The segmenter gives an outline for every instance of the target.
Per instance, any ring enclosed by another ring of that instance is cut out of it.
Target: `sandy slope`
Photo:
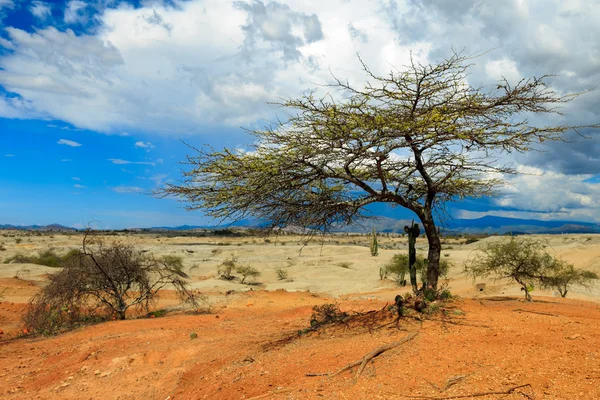
[[[328,237],[322,243],[318,238],[304,246],[299,242],[300,238],[285,236],[277,238],[238,237],[175,237],[169,238],[156,235],[128,235],[108,237],[129,243],[158,255],[169,254],[181,256],[193,280],[192,286],[208,292],[228,290],[248,290],[249,286],[217,279],[217,268],[222,261],[233,254],[237,256],[240,264],[253,266],[261,272],[260,282],[263,289],[310,290],[314,292],[325,292],[336,297],[343,294],[370,292],[395,287],[391,281],[379,281],[379,267],[389,260],[397,251],[406,251],[406,239],[401,237],[380,237],[380,254],[377,258],[370,255],[366,236],[340,236]],[[551,250],[576,266],[600,273],[600,235],[551,235],[534,237],[547,241]],[[36,252],[51,247],[62,253],[80,245],[81,236],[56,234],[51,236],[23,236],[20,244],[14,243],[16,238],[0,236],[6,250],[0,253],[0,260],[19,252],[24,253]],[[464,263],[480,243],[464,245],[463,240],[445,239],[442,256],[448,258],[454,266],[450,274],[450,286],[452,291],[464,295],[477,295],[472,280],[462,274]],[[52,269],[33,265],[0,264],[0,277],[13,277],[20,271],[20,277],[29,280],[38,280]],[[519,287],[501,282],[488,282],[490,294],[519,294]],[[570,293],[573,298],[600,299],[600,286],[592,293],[575,289]],[[289,280],[277,280],[276,268],[282,268],[288,272]],[[418,242],[418,251],[421,256],[426,256],[427,247],[424,239]],[[483,241],[501,240],[501,237],[490,237]],[[340,263],[347,263],[348,268],[343,268]],[[12,235],[24,235],[18,231]]]

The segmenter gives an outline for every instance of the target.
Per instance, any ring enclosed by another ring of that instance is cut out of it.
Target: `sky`
[[[593,89],[600,79],[600,0],[280,0],[146,0],[60,0],[52,1],[0,0],[0,223],[21,225],[58,223],[81,228],[93,222],[98,228],[116,228],[212,224],[200,211],[186,212],[176,199],[156,199],[148,193],[167,182],[177,182],[181,177],[182,159],[193,151],[185,145],[242,148],[253,142],[245,129],[258,129],[287,115],[272,102],[285,98],[293,98],[331,82],[333,74],[359,86],[366,82],[357,54],[377,73],[384,74],[407,65],[411,53],[421,63],[436,62],[448,57],[454,49],[486,53],[474,60],[468,79],[471,85],[493,85],[503,77],[514,83],[523,78],[553,74],[548,83],[561,95]],[[600,133],[589,128],[582,132],[587,138],[568,134],[569,143],[545,143],[538,152],[512,154],[504,159],[524,174],[509,178],[496,197],[452,203],[447,209],[454,218],[475,218],[487,215],[600,222]],[[548,115],[538,118],[538,123],[600,124],[600,89],[591,91],[564,107],[562,116]],[[376,207],[373,212],[396,217],[408,217],[402,210]]]

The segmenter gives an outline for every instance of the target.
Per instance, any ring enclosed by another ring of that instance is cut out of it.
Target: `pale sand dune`
[[[371,257],[368,246],[369,240],[365,235],[347,236],[343,235],[328,237],[322,242],[317,238],[305,246],[299,243],[301,238],[292,236],[273,237],[266,239],[262,237],[169,237],[152,234],[107,235],[106,240],[120,240],[157,255],[171,254],[183,257],[186,268],[192,278],[192,287],[208,292],[241,291],[255,289],[320,292],[335,296],[351,294],[371,294],[391,292],[407,292],[409,288],[398,288],[392,281],[379,279],[379,268],[399,251],[406,252],[406,239],[401,237],[379,237],[380,254],[376,257]],[[486,281],[487,287],[485,293],[478,293],[471,278],[463,274],[464,264],[481,243],[499,240],[503,237],[490,237],[465,246],[462,239],[444,238],[442,257],[449,259],[453,265],[449,275],[449,287],[452,292],[463,296],[496,295],[522,295],[518,286],[501,282]],[[552,252],[578,267],[600,273],[600,235],[536,235],[535,237],[547,242]],[[5,232],[0,233],[0,241],[7,250],[0,252],[0,261],[17,253],[32,254],[52,247],[60,254],[81,246],[81,235],[47,234],[39,236],[21,232]],[[262,274],[257,280],[261,285],[248,285],[217,279],[217,267],[233,253],[238,258],[238,265],[249,265],[258,269]],[[0,277],[14,277],[18,272],[23,280],[43,280],[45,274],[53,272],[52,268],[28,264],[0,264]],[[577,288],[571,290],[569,297],[600,301],[600,284],[590,292]],[[426,241],[421,237],[418,242],[418,255],[425,258],[427,251]],[[280,267],[288,273],[288,280],[278,280],[276,271]],[[553,293],[536,290],[533,295],[553,295]],[[15,243],[17,238],[22,239],[20,244]],[[348,269],[340,264],[347,263]]]

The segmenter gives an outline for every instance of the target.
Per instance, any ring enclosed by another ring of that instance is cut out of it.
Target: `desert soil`
[[[472,398],[483,399],[600,399],[600,295],[597,291],[573,290],[573,299],[555,298],[551,292],[533,291],[535,303],[522,302],[518,287],[505,282],[488,282],[484,292],[477,292],[471,279],[461,274],[464,263],[477,245],[448,241],[443,252],[453,263],[448,287],[461,297],[442,306],[445,311],[421,321],[406,317],[397,324],[343,325],[326,328],[297,337],[296,332],[308,327],[313,306],[335,302],[346,312],[378,311],[407,289],[379,279],[378,267],[398,251],[405,251],[403,238],[380,239],[381,255],[371,258],[365,236],[329,238],[325,243],[312,242],[299,253],[297,238],[281,237],[268,243],[262,238],[205,238],[128,235],[119,239],[159,254],[177,254],[183,256],[194,286],[208,295],[214,310],[212,314],[190,315],[176,308],[173,294],[166,290],[159,305],[172,311],[162,318],[106,322],[49,338],[22,336],[20,320],[29,299],[39,290],[53,269],[26,264],[0,264],[0,289],[4,294],[0,314],[0,396],[4,399],[322,399]],[[563,235],[546,238],[557,254],[580,267],[600,272],[600,237],[591,235]],[[11,236],[0,237],[6,249],[0,258],[54,247],[59,253],[78,246],[79,236],[23,236],[19,244]],[[238,255],[240,264],[251,265],[261,270],[260,285],[246,285],[218,280],[216,266],[232,253]],[[326,376],[378,347],[401,339],[414,332],[419,334],[412,340],[373,358],[358,379],[354,368],[334,376]],[[288,270],[289,280],[278,281],[275,268]],[[498,393],[474,397],[470,395],[489,392]],[[506,395],[498,394],[523,385]]]

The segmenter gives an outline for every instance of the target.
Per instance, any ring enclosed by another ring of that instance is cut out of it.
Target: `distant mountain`
[[[569,221],[550,221],[486,216],[478,219],[449,219],[439,225],[442,232],[447,235],[470,234],[504,234],[508,233],[519,234],[547,234],[578,233],[585,234],[600,233],[600,224],[596,223]],[[401,220],[385,217],[374,217],[352,225],[339,227],[335,232],[349,232],[363,233],[370,232],[373,228],[382,233],[404,233],[404,225],[409,225],[411,220]],[[197,226],[185,225],[173,227],[130,228],[127,230],[147,232],[165,232],[207,230],[221,230],[229,228],[258,228],[262,225],[256,221],[244,220],[231,225],[215,226]],[[34,225],[28,226],[0,225],[0,230],[25,230],[48,231],[76,231],[76,229],[58,224],[45,225],[47,226]],[[291,232],[302,231],[297,229],[291,228],[286,230]]]
[[[592,223],[571,221],[555,221],[531,220],[501,217],[491,216],[474,219],[448,219],[439,224],[441,231],[447,234],[504,234],[508,233],[521,234],[550,234],[573,233],[600,233],[600,224],[596,223]],[[411,220],[400,220],[384,217],[375,217],[350,226],[340,228],[339,231],[344,232],[370,232],[374,227],[378,232],[400,233],[404,233],[403,227],[410,224]]]
[[[46,231],[76,231],[77,229],[70,227],[65,226],[58,224],[52,224],[43,226],[39,225],[19,226],[13,225],[7,224],[9,225],[0,225],[0,230],[23,230]]]

